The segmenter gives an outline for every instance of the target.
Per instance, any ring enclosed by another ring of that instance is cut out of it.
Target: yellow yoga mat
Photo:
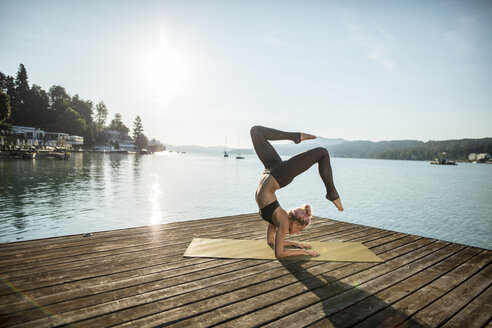
[[[194,238],[183,256],[188,257],[236,258],[253,259],[275,259],[274,250],[269,246],[265,240],[249,240],[227,239],[214,239]],[[383,262],[383,260],[377,256],[366,247],[360,243],[356,242],[348,242],[329,241],[325,242],[303,242],[311,245],[312,249],[319,252],[321,256],[295,256],[282,259],[289,260],[335,261],[362,262]]]

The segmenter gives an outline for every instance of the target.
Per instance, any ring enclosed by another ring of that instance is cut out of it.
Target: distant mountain
[[[299,144],[295,144],[291,142],[284,144],[273,144],[274,147],[280,155],[291,156],[310,149],[318,147],[326,147],[332,157],[362,158],[389,159],[416,160],[432,160],[440,156],[442,152],[446,152],[448,159],[459,160],[466,160],[469,153],[492,153],[492,138],[451,140],[441,141],[431,141],[425,142],[414,140],[403,140],[374,142],[370,141],[349,141],[342,139],[331,139],[319,137],[317,139],[305,141]],[[178,146],[166,145],[168,150],[179,151],[183,151],[194,153],[223,154],[224,147]],[[255,155],[254,149],[243,149],[227,148],[227,152],[232,155],[238,152],[244,155]]]
[[[274,145],[275,148],[280,155],[294,155],[304,151],[318,147],[323,147],[329,150],[334,146],[349,143],[349,141],[342,139],[336,138],[338,139],[332,139],[320,137],[315,138],[317,139],[309,140],[305,141],[298,144],[291,142],[284,144],[278,144]]]
[[[413,160],[431,160],[440,157],[444,151],[448,160],[467,160],[469,153],[492,153],[492,138],[484,138],[482,139],[468,139],[424,142],[413,140],[381,141],[382,142],[360,141],[353,141],[328,147],[330,154],[334,157],[363,158],[386,159]]]
[[[292,142],[285,144],[273,144],[274,147],[280,155],[293,155],[317,147],[326,147],[348,142],[343,139],[330,139],[319,137],[317,139],[305,141],[299,144],[296,144]],[[208,154],[222,154],[224,150],[224,147],[218,146],[207,147],[192,145],[177,146],[169,145],[165,145],[168,150],[193,153]],[[232,155],[236,154],[238,152],[243,155],[255,155],[254,149],[250,148],[226,148],[227,152]]]
[[[409,140],[397,140],[395,141],[382,141],[378,142],[366,141],[352,141],[342,144],[335,145],[332,147],[327,147],[334,158],[335,157],[358,158],[377,158],[377,154],[388,151],[395,151],[424,145],[423,141]]]

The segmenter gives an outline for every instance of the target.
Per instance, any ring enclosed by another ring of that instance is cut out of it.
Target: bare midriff
[[[260,181],[255,194],[255,198],[258,205],[260,209],[275,201],[277,199],[275,193],[280,187],[278,183],[274,177],[268,172],[264,172],[261,177]]]

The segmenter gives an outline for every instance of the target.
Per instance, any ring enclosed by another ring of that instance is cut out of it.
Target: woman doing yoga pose
[[[340,212],[344,210],[333,182],[332,173],[328,151],[324,148],[315,148],[297,155],[286,161],[282,160],[268,140],[291,140],[297,144],[302,141],[317,138],[312,135],[303,133],[285,132],[270,128],[259,126],[253,126],[250,131],[254,148],[265,169],[261,177],[255,196],[262,218],[269,223],[267,231],[267,243],[274,247],[276,257],[280,258],[298,255],[305,255],[318,256],[319,252],[308,250],[310,245],[287,241],[285,239],[287,233],[293,234],[299,232],[309,225],[311,216],[311,208],[308,204],[287,212],[280,207],[275,194],[276,190],[285,187],[298,175],[304,172],[314,164],[318,163],[319,173],[327,191],[326,198],[334,203]],[[299,249],[286,249],[288,245]]]

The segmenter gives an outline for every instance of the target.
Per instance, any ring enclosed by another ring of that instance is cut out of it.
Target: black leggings
[[[282,188],[289,184],[295,177],[310,168],[313,164],[318,163],[319,173],[327,190],[326,198],[332,201],[337,199],[339,196],[334,185],[333,180],[329,154],[325,148],[320,147],[298,154],[286,161],[283,161],[268,140],[293,140],[296,144],[300,142],[300,133],[285,132],[270,128],[259,126],[253,126],[250,132],[254,148],[259,158],[270,173],[277,181],[280,187]]]

